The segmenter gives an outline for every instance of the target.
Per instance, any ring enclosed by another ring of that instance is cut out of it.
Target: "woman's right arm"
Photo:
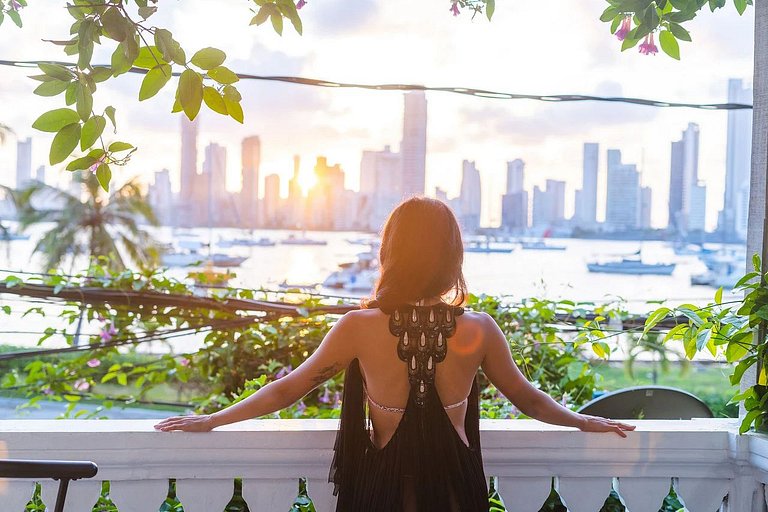
[[[527,380],[514,361],[506,337],[491,316],[483,314],[485,346],[485,353],[481,368],[492,384],[522,412],[529,417],[548,423],[578,428],[583,431],[600,432],[614,432],[626,438],[625,430],[633,430],[635,426],[604,418],[576,413],[560,405],[547,394],[536,388]]]

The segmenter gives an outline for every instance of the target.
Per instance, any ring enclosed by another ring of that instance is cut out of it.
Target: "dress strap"
[[[363,380],[363,387],[364,393],[369,403],[378,409],[386,412],[395,413],[405,413],[405,408],[387,406],[380,404],[373,399],[368,392],[367,387]],[[468,396],[459,402],[445,406],[443,406],[443,410],[449,410],[457,408],[463,405],[468,402]]]

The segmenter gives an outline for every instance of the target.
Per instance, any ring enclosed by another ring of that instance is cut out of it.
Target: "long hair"
[[[460,229],[453,213],[448,206],[439,200],[423,197],[414,197],[404,201],[391,212],[383,228],[379,254],[380,274],[371,299],[363,302],[363,307],[377,307],[386,313],[403,304],[439,296],[452,305],[463,305],[467,296],[467,289],[462,269],[463,259],[463,245]]]

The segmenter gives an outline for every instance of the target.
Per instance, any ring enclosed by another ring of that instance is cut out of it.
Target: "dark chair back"
[[[99,469],[93,462],[83,461],[68,461],[0,459],[0,478],[54,479],[60,481],[54,512],[63,512],[69,481],[74,480],[94,477]]]
[[[713,418],[713,413],[705,403],[693,394],[680,389],[662,386],[638,386],[623,389],[601,395],[581,407],[577,412],[614,419],[676,419]]]

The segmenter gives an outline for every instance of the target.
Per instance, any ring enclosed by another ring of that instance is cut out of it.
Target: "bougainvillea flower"
[[[618,30],[615,34],[620,41],[624,40],[631,29],[631,24],[632,16],[627,14],[624,18]]]
[[[453,2],[451,7],[450,10],[454,16],[458,16],[460,13],[460,8],[459,10],[458,2]]]
[[[95,358],[90,360],[86,363],[88,367],[95,368],[101,365],[101,361],[99,359],[95,359]]]
[[[658,53],[658,49],[654,42],[654,37],[653,32],[645,37],[644,41],[639,47],[639,52],[644,55],[654,55]]]
[[[296,4],[296,8],[297,10],[300,9],[305,6],[307,2],[304,0],[299,0]]]

